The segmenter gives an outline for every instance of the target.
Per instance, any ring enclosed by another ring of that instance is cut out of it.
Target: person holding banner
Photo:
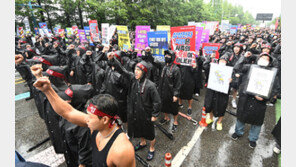
[[[127,111],[128,133],[129,137],[137,138],[141,138],[141,142],[138,143],[135,147],[135,151],[141,150],[147,146],[146,140],[150,140],[150,146],[146,160],[147,159],[149,161],[153,159],[155,151],[155,145],[156,141],[155,136],[155,131],[153,123],[156,121],[160,111],[161,104],[161,100],[155,84],[147,78],[148,66],[144,61],[142,61],[136,65],[134,73],[128,72],[121,64],[117,59],[114,59],[114,54],[108,54],[108,60],[114,63],[115,67],[118,71],[120,73],[126,77],[128,81],[130,81],[129,85],[127,101],[128,102]]]
[[[239,95],[240,97],[238,102],[237,115],[237,119],[236,123],[235,130],[231,137],[234,140],[236,140],[244,134],[245,123],[251,124],[251,129],[250,129],[248,138],[249,140],[249,146],[252,148],[256,147],[256,141],[258,140],[261,128],[264,121],[266,109],[267,108],[266,103],[271,99],[258,95],[252,95],[246,92],[246,88],[249,81],[248,74],[250,70],[250,65],[247,60],[249,56],[253,56],[249,53],[246,53],[242,59],[234,66],[234,70],[235,69],[241,73],[239,75],[242,79],[241,87],[244,89],[240,89]],[[266,69],[270,69],[274,66],[272,63],[273,59],[268,53],[261,53],[255,63],[261,68]],[[273,87],[270,87],[271,91],[270,97],[274,97],[277,93],[277,89],[275,89],[276,84],[273,84]],[[277,82],[277,79],[271,82]],[[262,86],[268,86],[267,84]]]
[[[181,82],[181,73],[179,67],[175,64],[173,62],[175,59],[175,54],[174,52],[170,50],[166,50],[165,52],[164,50],[165,58],[165,66],[162,71],[160,78],[160,83],[158,89],[162,102],[161,112],[163,112],[165,116],[160,122],[162,125],[169,122],[170,120],[168,116],[168,114],[172,114],[174,117],[174,122],[172,127],[172,131],[173,133],[177,130],[178,122],[177,120],[178,116],[178,105],[177,101],[180,94]]]

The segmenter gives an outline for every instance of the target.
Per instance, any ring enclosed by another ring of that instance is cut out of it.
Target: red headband
[[[48,61],[41,57],[40,56],[38,60],[45,64],[50,65],[48,66],[52,66],[52,64]]]
[[[91,103],[90,103],[88,107],[87,106],[87,111],[95,115],[102,117],[106,116],[110,118],[115,118],[115,116],[111,116],[97,109],[97,107]]]
[[[138,67],[147,73],[147,69],[143,64],[139,63],[138,62],[137,67]]]
[[[51,75],[59,78],[65,79],[65,76],[62,74],[49,69],[48,68],[46,72]]]
[[[121,60],[120,56],[116,53],[114,53],[115,56],[120,60]]]
[[[65,90],[65,92],[69,97],[73,98],[73,91],[69,88]]]

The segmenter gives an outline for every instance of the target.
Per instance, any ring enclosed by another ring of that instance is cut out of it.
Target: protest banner
[[[72,25],[72,33],[76,35],[77,33],[78,35],[78,26],[74,25],[73,27]]]
[[[230,30],[230,34],[236,34],[237,32],[237,27],[239,26],[235,25],[231,25]]]
[[[25,34],[29,34],[31,32],[30,27],[29,21],[27,17],[26,17],[23,22],[24,22],[25,28]]]
[[[178,65],[189,66],[194,66],[192,65],[196,63],[196,55],[194,51],[186,51],[180,50],[182,51],[176,51],[176,58],[174,62],[174,63]]]
[[[35,33],[35,35],[39,35],[39,30],[36,26],[34,29]]]
[[[201,43],[208,43],[209,41],[209,30],[208,29],[204,29],[202,32]]]
[[[22,38],[26,37],[25,36],[24,32],[23,27],[18,27],[19,36]]]
[[[218,27],[219,29],[219,21],[203,21],[204,24],[205,22],[206,27],[205,25],[205,29],[209,29],[210,30],[209,35],[213,35],[214,33],[217,29]]]
[[[164,51],[168,49],[168,41],[167,43],[168,38],[167,31],[156,31],[152,32],[147,32],[148,41],[148,45],[151,49],[152,57],[153,55],[155,59],[161,62],[164,62]]]
[[[89,26],[90,30],[91,38],[93,42],[98,42],[100,41],[99,36],[100,38],[99,33],[98,27],[97,20],[89,20]]]
[[[116,30],[116,25],[112,25],[110,26],[108,32],[109,30],[108,39],[110,42],[110,38],[111,40]]]
[[[220,49],[220,43],[204,43],[202,44],[203,56],[211,56],[213,52],[214,54],[215,52],[215,58],[218,59],[219,59],[219,54],[218,50]]]
[[[116,26],[118,35],[118,45],[121,50],[128,50],[131,46],[128,30],[127,26]]]
[[[66,27],[66,31],[68,36],[71,36],[73,34],[72,29],[71,27]]]
[[[230,28],[229,20],[222,20],[221,23],[221,31],[223,32],[227,32],[231,29]]]
[[[83,29],[78,29],[78,33],[79,37],[81,43],[84,44],[86,42],[88,42],[86,37],[85,32]]]
[[[93,46],[94,45],[91,39],[90,30],[89,26],[84,26],[84,28],[85,34],[87,39],[91,46],[92,45]]]
[[[60,25],[56,25],[54,28],[54,34],[58,34],[58,30],[62,28],[61,27]]]
[[[156,30],[157,31],[167,31],[168,33],[168,45],[170,43],[171,35],[171,31],[170,33],[171,30],[169,25],[157,25]],[[150,31],[152,31],[151,29]]]
[[[51,35],[48,30],[47,25],[45,22],[40,22],[39,24],[40,30],[39,28],[39,32],[41,35],[42,36],[46,35],[47,37],[51,37]]]
[[[252,66],[251,64],[250,70],[248,76],[248,83],[245,90],[246,93],[253,95],[263,96],[265,98],[269,99],[270,97],[270,96],[274,82],[277,71],[277,69],[276,68],[266,69],[254,64]]]
[[[221,65],[214,63],[210,63],[210,69],[208,83],[207,89],[208,88],[212,90],[226,94],[228,94],[229,90],[230,80],[232,76],[233,68],[233,67],[222,65]]]
[[[203,28],[201,27],[196,27],[196,49],[195,47],[196,52],[198,52],[200,48],[202,36]]]
[[[105,46],[109,46],[108,34],[109,32],[108,33],[109,29],[109,23],[103,23],[101,24],[102,38],[102,45]]]
[[[59,36],[61,37],[65,37],[65,30],[63,29],[59,29],[58,32]]]
[[[202,29],[205,30],[205,26],[207,26],[203,23],[201,22],[197,22],[196,21],[195,26],[200,27],[204,28]]]
[[[181,65],[190,66],[192,65],[192,61],[190,61],[192,58],[193,55],[195,59],[195,55],[196,39],[195,41],[196,35],[196,27],[194,26],[182,26],[180,27],[171,27],[171,47],[173,51],[176,51],[176,60],[182,60],[182,62],[175,61],[175,63],[177,63]]]
[[[150,26],[136,26],[135,37],[135,49],[139,49],[138,50],[137,56],[141,56],[141,50],[144,50],[148,45],[147,31],[148,32],[150,32]],[[167,43],[167,40],[166,41]]]
[[[189,23],[188,21],[188,26],[196,26],[196,23],[194,21],[190,21]]]

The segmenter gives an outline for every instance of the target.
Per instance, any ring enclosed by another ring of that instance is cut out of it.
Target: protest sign
[[[86,37],[85,32],[83,29],[79,29],[78,32],[79,38],[81,43],[84,44],[86,42],[88,42]]]
[[[150,26],[136,26],[135,43],[135,49],[139,49],[138,50],[137,56],[141,56],[141,50],[144,50],[148,45],[147,31],[148,33],[150,30]],[[167,40],[166,41],[167,43]]]
[[[221,23],[221,30],[222,32],[226,32],[230,30],[230,27],[229,20],[222,20]]]
[[[60,25],[56,25],[54,28],[54,34],[58,34],[58,30],[62,28],[61,27]]]
[[[233,67],[222,65],[221,65],[214,63],[210,63],[210,69],[208,83],[207,89],[208,88],[212,90],[226,94],[228,94],[230,82],[231,76],[232,78]]]
[[[170,43],[171,35],[170,29],[171,30],[169,25],[157,25],[156,30],[157,31],[167,31],[168,33],[168,43]]]
[[[99,39],[100,35],[99,37],[99,32],[98,27],[97,20],[90,20],[89,23],[90,32],[92,41],[94,42],[98,42],[100,41]]]
[[[200,48],[202,36],[203,28],[201,27],[196,27],[196,49],[195,47],[196,52],[198,52]]]
[[[25,33],[28,34],[31,32],[30,27],[29,21],[27,17],[26,17],[23,22],[24,22],[25,28]]]
[[[129,35],[127,26],[115,26],[117,27],[118,39],[118,45],[121,50],[125,50],[123,49],[127,50],[131,47]]]
[[[239,26],[235,25],[231,25],[230,30],[230,34],[236,34],[237,32],[237,27]]]
[[[103,23],[101,24],[102,38],[102,45],[107,46],[109,46],[109,42],[108,35],[109,31],[108,33],[109,29],[109,23]]]
[[[205,30],[205,28],[206,25],[205,24],[201,22],[197,22],[196,24],[195,22],[195,26],[200,27],[204,28],[202,29]]]
[[[257,65],[251,65],[250,70],[248,76],[248,83],[246,87],[246,93],[253,95],[257,95],[262,96],[266,98],[270,98],[270,96],[274,82],[275,77],[277,72],[277,68],[265,69]]]
[[[35,33],[35,35],[39,35],[39,30],[36,26],[34,29]]]
[[[147,32],[148,41],[148,45],[151,49],[152,57],[153,55],[155,59],[161,62],[164,62],[164,51],[168,49],[168,41],[167,43],[168,38],[167,31],[156,31],[152,32]]]
[[[219,52],[218,52],[220,48],[220,43],[204,43],[202,44],[203,56],[211,56],[213,52],[214,54],[215,52],[215,58],[218,59],[219,59]]]
[[[59,36],[61,37],[65,37],[65,30],[63,29],[59,29],[58,32]]]
[[[216,31],[219,26],[219,21],[204,21],[202,22],[206,24],[205,29],[209,29],[210,30],[209,35],[213,35],[215,31]]]
[[[39,24],[40,30],[39,28],[39,32],[41,35],[42,36],[46,35],[48,37],[52,36],[51,35],[48,30],[47,25],[45,22],[40,22]]]
[[[25,36],[24,32],[23,27],[18,27],[19,36],[22,38],[26,37]]]
[[[195,65],[196,61],[195,62],[196,58],[196,55],[194,51],[184,51],[180,50],[182,51],[176,51],[176,58],[174,62],[174,63],[178,65],[189,66],[193,66],[194,63]]]
[[[208,43],[209,41],[209,30],[208,29],[204,29],[202,32],[201,43]]]
[[[181,65],[191,66],[192,65],[192,61],[189,61],[192,59],[192,55],[196,56],[195,55],[194,53],[196,45],[196,39],[195,41],[196,35],[196,27],[194,26],[184,26],[180,27],[171,27],[171,46],[172,50],[176,51],[176,59],[181,60],[182,60],[182,63],[177,61],[175,62],[178,63]],[[191,52],[188,51],[193,51]]]
[[[68,36],[71,36],[73,34],[72,29],[71,27],[66,27],[66,31]]]
[[[94,45],[91,39],[90,33],[90,29],[89,26],[84,26],[84,28],[85,34],[87,39],[90,44],[90,45]]]
[[[110,42],[110,38],[111,40],[116,30],[116,25],[112,25],[110,26],[108,32],[109,30],[108,38]]]

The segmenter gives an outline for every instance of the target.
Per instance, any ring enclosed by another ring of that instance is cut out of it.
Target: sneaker
[[[279,154],[281,151],[280,147],[277,143],[273,149],[273,151],[277,154]]]
[[[182,110],[183,107],[183,104],[179,104],[179,106]]]
[[[159,121],[160,125],[163,125],[169,122],[171,120],[167,120],[163,118],[163,119]]]
[[[178,125],[173,124],[172,128],[172,132],[175,133],[177,129],[177,127]]]
[[[207,117],[206,119],[206,123],[209,124],[210,124],[214,121],[211,119],[210,118],[210,117]]]
[[[256,146],[256,142],[252,141],[249,141],[249,144],[250,148],[255,148]]]
[[[217,123],[216,128],[217,130],[221,131],[222,129],[222,123]]]
[[[193,109],[189,108],[188,107],[187,114],[188,115],[190,116],[192,114],[192,110]]]
[[[237,140],[240,136],[235,133],[233,133],[231,137],[233,140]]]
[[[232,106],[235,110],[237,107],[237,105],[235,100],[233,98],[232,102]]]

